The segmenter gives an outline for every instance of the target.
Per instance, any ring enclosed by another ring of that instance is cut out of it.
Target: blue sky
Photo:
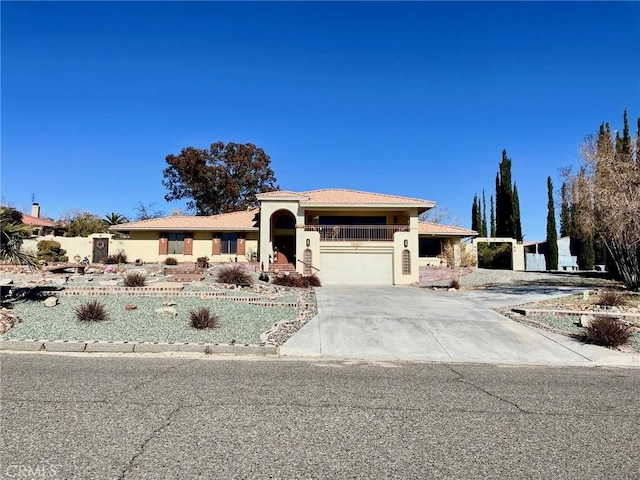
[[[578,147],[587,134],[595,132],[603,120],[620,130],[624,107],[634,120],[640,113],[640,2],[609,2],[396,2],[192,2],[1,2],[2,200],[28,213],[33,193],[46,215],[55,219],[74,208],[102,215],[115,211],[132,217],[139,201],[170,213],[184,203],[166,203],[162,177],[166,156],[188,146],[204,148],[216,141],[257,144],[269,155],[281,189],[300,191],[334,186],[435,200],[468,227],[473,196],[485,189],[488,203],[503,148],[513,160],[513,176],[519,191],[525,240],[545,239],[547,175],[560,187],[559,168],[578,163]]]

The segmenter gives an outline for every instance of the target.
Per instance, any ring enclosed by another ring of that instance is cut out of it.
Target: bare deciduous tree
[[[596,235],[606,246],[624,283],[631,290],[640,290],[640,163],[637,140],[633,141],[625,136],[614,141],[608,125],[601,125],[598,135],[587,137],[581,148],[583,164],[577,174],[566,170],[564,174],[572,188],[572,203],[578,207],[577,217],[579,221],[573,226],[585,232]]]
[[[461,224],[459,216],[453,213],[449,208],[445,207],[438,207],[440,206],[428,210],[420,215],[420,221],[449,225],[460,226]]]

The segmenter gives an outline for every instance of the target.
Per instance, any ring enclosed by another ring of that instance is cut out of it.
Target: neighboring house
[[[398,196],[341,189],[325,189],[303,192],[277,191],[259,194],[260,208],[211,216],[173,216],[111,226],[111,230],[128,233],[129,239],[111,239],[110,250],[124,249],[130,261],[137,258],[150,262],[160,262],[170,255],[180,262],[193,261],[206,255],[212,262],[257,260],[263,269],[286,265],[302,274],[317,273],[324,284],[410,284],[419,281],[418,266],[429,264],[431,260],[441,266],[440,254],[447,243],[478,234],[470,230],[421,222],[418,216],[436,205],[432,201]]]
[[[548,252],[548,245],[546,241],[530,242],[525,243],[525,252],[526,270],[531,271],[542,271],[546,270],[546,265],[545,256]],[[570,237],[562,237],[557,239],[558,255],[558,270],[571,271],[575,271],[579,270],[577,262],[577,256],[571,254],[571,241]],[[605,269],[602,265],[601,269]]]
[[[59,229],[53,221],[46,219],[40,217],[40,207],[38,203],[33,203],[31,209],[31,215],[23,213],[22,222],[27,225],[33,227],[32,235],[37,236],[42,236],[50,234],[56,234]]]
[[[132,222],[111,226],[110,231],[128,232],[128,239],[112,239],[112,247],[125,249],[129,259],[133,260],[138,258],[148,262],[162,262],[168,257],[175,257],[179,262],[194,261],[199,257],[209,257],[213,262],[235,261],[246,261],[257,260],[257,252],[259,235],[258,220],[259,208],[249,210],[210,216],[190,216],[178,215]]]
[[[467,248],[472,249],[472,245],[464,245],[460,243],[465,238],[478,236],[478,232],[460,227],[429,222],[419,221],[419,266],[444,267],[448,266],[444,257],[445,249],[449,248],[453,249],[454,257],[456,264],[454,267],[458,267],[462,255],[461,248]],[[477,250],[473,254],[477,262]]]

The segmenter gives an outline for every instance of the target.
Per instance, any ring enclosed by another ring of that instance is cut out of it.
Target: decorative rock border
[[[217,299],[221,299],[247,303],[255,305],[274,307],[307,308],[313,304],[294,302],[283,302],[264,300],[260,297],[256,296],[247,296],[239,297],[230,295],[226,292],[202,293],[204,292],[174,292],[169,295],[176,298],[183,297],[199,297],[204,300]],[[114,291],[94,290],[83,291],[71,290],[62,290],[58,291],[53,291],[49,292],[50,296],[135,296],[158,297],[167,297],[166,292],[140,291]]]
[[[279,348],[275,346],[248,344],[187,343],[159,342],[133,342],[101,341],[51,340],[41,339],[37,340],[29,339],[25,340],[7,339],[0,339],[0,351],[45,351],[49,352],[124,353],[150,353],[173,352],[186,352],[207,354],[230,355],[275,356],[279,355]]]
[[[522,315],[526,316],[534,314],[561,315],[572,315],[579,316],[583,315],[602,316],[640,320],[640,314],[636,313],[601,311],[582,311],[559,309],[541,309],[513,307],[511,310]]]

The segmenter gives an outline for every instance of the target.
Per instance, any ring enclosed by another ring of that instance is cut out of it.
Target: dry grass
[[[618,347],[629,343],[633,335],[633,330],[621,322],[610,317],[601,316],[597,316],[585,330],[585,338],[588,342],[607,347]]]
[[[108,319],[105,306],[95,298],[94,300],[88,301],[76,307],[74,312],[77,319],[84,322],[93,322],[104,321]]]
[[[189,315],[190,322],[192,327],[198,329],[212,329],[218,327],[219,319],[217,315],[211,313],[209,309],[205,307],[202,307],[198,309],[190,312]]]
[[[217,273],[216,280],[218,283],[222,283],[240,285],[248,285],[253,283],[253,279],[250,272],[243,267],[239,265],[233,265],[222,269]]]
[[[136,271],[131,271],[126,274],[123,278],[125,287],[140,287],[145,286],[146,282],[146,275],[140,272]]]
[[[619,307],[628,306],[629,302],[626,297],[624,293],[614,290],[606,290],[599,294],[598,300],[596,304],[602,306]]]

